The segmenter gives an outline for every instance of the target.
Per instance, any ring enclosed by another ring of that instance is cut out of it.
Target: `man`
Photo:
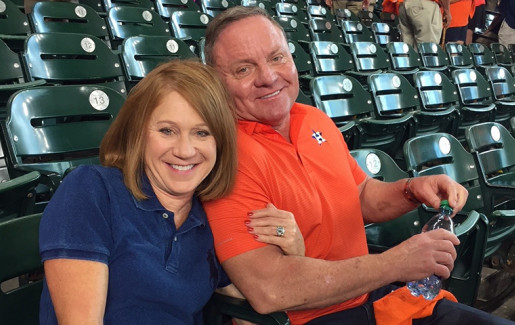
[[[501,25],[500,29],[498,34],[499,42],[500,43],[508,47],[510,43],[511,44],[515,44],[515,4],[513,0],[501,0],[499,6],[500,12],[504,14],[505,18]]]
[[[358,16],[360,11],[363,10],[373,12],[376,0],[325,0],[325,4],[331,9],[334,14],[337,9],[348,9],[356,15]]]
[[[456,254],[454,246],[460,243],[456,236],[446,230],[437,230],[417,235],[381,254],[368,255],[364,223],[390,220],[418,206],[420,200],[436,208],[442,199],[447,199],[456,212],[464,206],[468,193],[464,188],[443,175],[387,183],[368,178],[352,158],[338,129],[324,113],[312,107],[295,103],[299,88],[296,70],[283,31],[264,11],[256,7],[234,7],[218,15],[208,26],[204,51],[207,63],[215,67],[234,99],[238,120],[238,173],[235,188],[227,198],[204,204],[214,235],[217,254],[224,268],[233,282],[258,312],[287,311],[292,324],[331,324],[334,317],[337,324],[375,324],[371,301],[390,292],[388,284],[397,281],[409,281],[435,274],[444,278],[449,277]],[[286,255],[276,246],[259,243],[252,234],[258,229],[280,240],[284,234],[293,231],[276,222],[262,223],[256,210],[266,207],[269,202],[276,206],[278,215],[287,214],[294,216],[305,240],[305,256]],[[494,324],[487,314],[462,305],[440,299],[435,317],[445,316],[451,324]]]
[[[448,27],[452,19],[450,11],[450,0],[405,0],[399,7],[399,27],[402,36],[402,40],[417,49],[417,44],[425,42],[431,42],[439,44],[443,29]],[[443,9],[443,19],[442,15],[440,7]]]

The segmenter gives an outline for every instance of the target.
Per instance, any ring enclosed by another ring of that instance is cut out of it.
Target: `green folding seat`
[[[354,68],[352,58],[345,48],[339,43],[327,41],[314,41],[309,44],[311,56],[315,69],[315,74],[316,76],[331,74],[342,74]]]
[[[118,49],[123,40],[131,36],[145,35],[154,36],[171,36],[170,27],[156,11],[150,9],[138,7],[116,6],[109,9],[107,18],[109,29],[109,33],[113,49]]]
[[[367,77],[374,74],[385,72],[391,68],[390,60],[383,48],[374,42],[354,42],[350,44],[350,51],[354,64],[354,69],[348,72],[347,73],[355,77],[366,87],[368,87],[367,81]]]
[[[235,0],[201,0],[200,3],[201,7],[201,11],[213,17],[214,17],[220,13],[231,7],[233,7],[240,4],[240,2]]]
[[[20,285],[5,292],[4,286],[0,292],[0,312],[2,319],[2,324],[11,325],[31,325],[38,324],[39,320],[39,302],[43,286],[42,267],[38,246],[39,228],[41,214],[34,214],[0,222],[0,283],[4,284],[4,281],[18,279]]]
[[[449,67],[452,71],[454,69],[467,68],[473,68],[474,64],[473,57],[467,46],[461,44],[455,43],[446,43],[445,46],[446,53],[449,59]]]
[[[511,70],[512,70],[515,64],[512,57],[511,53],[507,47],[500,43],[491,43],[490,47],[495,57],[495,58],[497,65],[503,66]]]
[[[422,68],[426,70],[433,70],[440,71],[448,75],[449,71],[448,67],[450,63],[448,58],[442,48],[437,44],[433,42],[425,42],[421,43],[418,43],[417,48],[422,61]]]
[[[321,18],[333,23],[336,22],[335,18],[330,9],[324,6],[320,5],[308,5],[306,9],[307,15],[309,20],[313,19],[314,18]]]
[[[122,46],[121,51],[124,69],[130,89],[136,84],[158,65],[173,59],[189,59],[198,58],[196,54],[189,48],[187,44],[180,40],[169,36],[132,36],[125,39]]]
[[[386,51],[389,56],[393,72],[400,74],[405,75],[411,83],[414,83],[414,74],[420,70],[421,66],[421,60],[419,56],[415,51],[412,46],[404,42],[397,42],[388,42],[386,45]]]
[[[505,67],[495,66],[485,68],[485,73],[488,80],[492,89],[496,107],[501,111],[505,111],[512,116],[515,116],[515,77]],[[508,127],[508,123],[504,121],[503,125]]]
[[[371,27],[373,23],[377,23],[381,22],[380,18],[373,12],[371,12],[367,10],[360,10],[360,11],[357,16],[358,16],[360,22],[361,22],[366,26],[370,28]]]
[[[287,16],[274,16],[273,18],[283,29],[286,35],[287,39],[293,40],[297,42],[302,46],[303,46],[306,51],[309,51],[308,44],[312,41],[310,33],[308,29],[301,21],[296,18]]]
[[[334,21],[332,21],[322,18],[311,18],[308,23],[308,29],[311,36],[312,41],[331,41],[337,43],[343,43],[344,41],[342,33]]]
[[[0,120],[5,119],[6,112],[5,111],[5,106],[10,96],[15,92],[21,89],[32,87],[45,84],[45,80],[27,81],[24,75],[23,66],[22,62],[18,53],[13,52],[7,45],[5,42],[0,39],[0,84]]]
[[[297,19],[304,24],[307,25],[308,23],[309,18],[307,12],[297,4],[293,3],[278,2],[275,6],[276,6],[275,9],[278,17],[284,16],[288,17],[292,17]]]
[[[346,8],[345,9],[339,8],[335,10],[335,19],[338,25],[341,26],[343,21],[359,21],[360,19],[353,12]]]
[[[153,1],[151,0],[102,0],[104,4],[104,7],[107,12],[113,7],[122,6],[137,7],[155,11],[157,11],[157,10]]]
[[[458,89],[462,114],[462,121],[460,128],[462,129],[480,122],[496,121],[506,126],[512,113],[506,107],[500,106],[496,106],[493,97],[492,89],[489,84],[482,75],[474,69],[459,69],[452,72],[453,79]]]
[[[435,132],[443,132],[451,134],[457,137],[463,143],[465,142],[464,133],[459,138],[458,131],[461,116],[459,104],[459,99],[456,87],[442,72],[436,71],[420,71],[414,74],[414,78],[415,86],[419,95],[421,106],[421,110],[432,116],[440,126]]]
[[[34,171],[18,177],[0,182],[0,222],[26,215],[34,213],[36,206],[36,191],[35,189],[39,182],[40,176],[40,172]]]
[[[42,33],[32,34],[28,39],[25,45],[24,59],[30,80],[44,80],[50,84],[101,84],[111,87],[122,94],[126,94],[124,79],[119,57],[101,40],[95,36],[84,34],[56,33]]]
[[[161,16],[165,20],[169,21],[173,12],[178,11],[200,11],[200,7],[192,0],[156,0],[155,3],[156,3],[157,11]]]
[[[400,35],[398,29],[392,27],[388,24],[383,22],[373,22],[370,27],[370,31],[371,30],[374,37],[374,41],[383,47],[386,47],[389,43],[396,42],[400,42]]]
[[[214,18],[207,14],[201,12],[185,11],[175,11],[171,17],[170,24],[172,28],[173,34],[176,38],[183,39],[187,39],[192,40],[196,42],[200,41],[200,39],[205,37],[205,33],[208,23]]]
[[[1,0],[0,9],[0,39],[7,43],[12,50],[16,52],[20,52],[23,51],[23,44],[26,39],[32,32],[28,18],[12,0]]]
[[[44,195],[51,196],[69,170],[81,164],[99,164],[98,154],[100,143],[105,133],[117,115],[124,101],[125,97],[111,88],[97,85],[64,85],[49,87],[36,87],[19,91],[12,96],[7,107],[7,118],[2,127],[5,142],[7,167],[11,178],[17,177],[32,171],[38,171],[41,175],[41,183],[45,186],[37,190]]]
[[[477,43],[470,43],[469,46],[469,50],[473,57],[473,62],[476,69],[482,73],[489,67],[492,67],[496,65],[495,58],[492,52],[488,46],[483,44]]]
[[[435,133],[418,136],[410,139],[404,144],[404,154],[408,172],[415,177],[444,174],[466,187],[469,193],[465,208],[454,217],[455,231],[460,240],[460,244],[457,248],[458,257],[455,262],[454,268],[448,281],[448,289],[452,291],[460,302],[471,305],[475,303],[481,278],[480,276],[484,260],[489,247],[498,245],[489,236],[489,231],[495,223],[490,221],[484,214],[481,192],[478,182],[478,174],[472,157],[455,137],[446,133]],[[419,212],[426,215],[425,219],[436,212],[433,208],[423,205]]]
[[[267,0],[242,0],[241,3],[242,6],[256,6],[264,10],[269,13],[270,17],[275,15],[275,2],[274,2]]]
[[[36,33],[50,33],[57,32],[72,33],[87,34],[95,36],[104,41],[105,43],[110,45],[108,29],[105,20],[92,8],[88,5],[68,2],[59,2],[44,1],[35,3],[32,12],[28,15]]]
[[[348,45],[357,42],[375,42],[374,37],[372,33],[366,25],[361,22],[357,21],[352,21],[342,21],[341,26],[343,37],[343,42]]]
[[[314,104],[312,97],[312,93],[310,87],[310,83],[315,74],[313,65],[311,57],[309,53],[297,42],[293,40],[288,40],[288,46],[298,72],[299,86],[299,94],[296,100],[298,102],[313,106]]]

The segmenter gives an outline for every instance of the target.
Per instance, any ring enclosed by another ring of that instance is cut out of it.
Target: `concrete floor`
[[[515,321],[515,274],[511,274],[507,272],[501,272],[487,268],[483,268],[482,273],[482,282],[478,293],[478,297],[476,307],[480,308],[497,316],[514,321]],[[499,298],[489,299],[490,296],[501,297]]]

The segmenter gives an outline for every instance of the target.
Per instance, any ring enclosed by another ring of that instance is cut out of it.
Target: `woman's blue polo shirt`
[[[149,198],[142,201],[135,200],[124,184],[121,171],[115,168],[96,166],[81,166],[68,175],[58,189],[44,211],[41,222],[39,243],[42,260],[64,258],[97,261],[107,264],[109,269],[108,290],[104,324],[202,324],[202,309],[216,288],[229,284],[215,256],[212,233],[200,202],[195,196],[188,218],[178,230],[174,223],[174,213],[165,209],[157,199],[146,177],[143,181],[143,191]],[[40,307],[40,324],[58,324],[45,281]]]

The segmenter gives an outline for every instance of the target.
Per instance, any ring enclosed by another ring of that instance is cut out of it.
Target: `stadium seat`
[[[241,5],[244,6],[255,6],[259,7],[269,13],[270,16],[275,16],[275,4],[268,0],[241,0]]]
[[[367,26],[362,23],[358,21],[342,21],[341,26],[343,37],[343,42],[348,45],[349,45],[355,42],[374,42],[374,38],[372,33]]]
[[[288,40],[288,46],[298,72],[299,84],[300,89],[298,97],[296,101],[302,103],[309,105],[314,106],[311,89],[310,88],[310,80],[315,76],[312,60],[310,54],[297,42],[293,40]]]
[[[371,27],[374,22],[378,23],[381,22],[380,18],[373,12],[371,12],[367,10],[360,10],[360,12],[358,14],[359,21],[369,28]]]
[[[308,51],[308,45],[311,41],[311,37],[308,29],[301,21],[296,18],[285,16],[276,16],[272,18],[283,28],[287,38],[296,41]]]
[[[187,40],[192,40],[197,42],[205,36],[205,32],[207,25],[213,18],[213,17],[207,14],[201,12],[185,11],[177,11],[172,14],[170,22],[172,28],[173,34],[176,38]]]
[[[103,42],[95,36],[83,34],[61,33],[44,33],[42,34],[33,34],[27,39],[24,58],[27,68],[27,72],[31,80],[44,80],[51,84],[101,84],[111,87],[122,94],[126,93],[123,75],[119,57]]]
[[[161,16],[161,17],[167,21],[169,21],[173,12],[178,11],[200,11],[201,8],[192,0],[155,0],[157,11]]]
[[[354,63],[354,70],[347,72],[358,79],[364,85],[368,88],[367,77],[371,75],[389,70],[391,68],[390,61],[385,51],[377,44],[373,42],[355,42],[350,45],[350,50]]]
[[[35,189],[39,182],[40,176],[40,172],[34,171],[18,177],[0,182],[0,223],[7,220],[30,214],[35,213],[36,201],[35,203],[36,193]]]
[[[153,1],[149,0],[102,0],[104,3],[104,7],[107,12],[112,8],[114,7],[121,6],[136,7],[151,10],[156,11],[155,5]]]
[[[449,59],[449,67],[452,71],[454,69],[467,68],[473,68],[474,66],[473,56],[465,45],[460,44],[456,43],[446,43],[445,46],[446,52]]]
[[[490,44],[491,49],[495,57],[496,63],[499,65],[507,68],[513,72],[513,68],[514,64],[511,54],[507,47],[502,44],[498,43],[494,43]]]
[[[130,89],[148,74],[152,70],[160,64],[173,59],[187,59],[198,58],[196,54],[189,48],[187,44],[180,40],[169,36],[131,36],[124,40],[122,45],[121,52],[126,79],[129,85],[128,88]]]
[[[278,17],[284,16],[289,17],[293,17],[297,19],[304,24],[307,25],[309,19],[306,11],[298,6],[297,4],[291,3],[279,2],[275,4],[275,9]]]
[[[469,43],[469,49],[473,57],[473,62],[476,69],[482,73],[484,73],[485,69],[496,65],[495,57],[489,47],[483,44],[477,43]]]
[[[474,157],[478,169],[479,177],[483,199],[485,203],[485,211],[488,217],[498,207],[513,203],[515,199],[515,173],[513,168],[515,167],[515,139],[508,130],[501,124],[494,122],[487,122],[473,125],[466,129],[466,137],[467,143]],[[514,226],[515,224],[515,219],[512,219]]]
[[[359,19],[353,12],[348,9],[345,9],[339,8],[335,10],[335,19],[338,25],[342,26],[341,25],[343,21],[359,21]]]
[[[460,302],[470,305],[475,303],[481,278],[480,276],[487,246],[489,226],[489,219],[483,214],[478,212],[483,206],[476,168],[470,153],[466,151],[458,140],[450,134],[444,133],[434,133],[415,137],[407,141],[404,146],[404,153],[408,172],[414,177],[443,174],[447,175],[467,188],[469,192],[468,200],[463,210],[454,217],[455,232],[460,240],[460,244],[457,248],[458,257],[455,262],[451,277],[446,281],[447,287],[457,298]],[[424,205],[422,209],[427,218],[435,213],[435,210]]]
[[[36,33],[50,33],[57,32],[72,33],[87,34],[95,36],[102,40],[110,46],[110,42],[108,30],[105,20],[92,8],[87,5],[68,2],[60,2],[42,1],[35,4],[32,13],[28,14]]]
[[[235,0],[201,0],[200,3],[201,7],[201,11],[213,17],[214,17],[225,10],[231,7],[233,7],[240,4],[240,2]]]
[[[87,5],[92,8],[103,18],[105,18],[107,15],[107,11],[104,6],[103,0],[78,0],[78,3]]]
[[[146,35],[153,36],[169,36],[171,35],[169,26],[161,17],[157,12],[146,8],[122,6],[116,6],[109,9],[107,19],[109,26],[109,30],[112,46],[112,48],[118,50],[124,39],[125,39],[131,36]]]
[[[459,69],[452,72],[452,77],[458,89],[460,101],[460,111],[462,116],[458,132],[460,137],[464,135],[464,131],[467,127],[481,122],[494,121],[496,118],[496,107],[493,101],[493,97],[490,86],[480,73],[473,69]],[[505,118],[505,114],[503,114],[498,117]]]
[[[290,323],[289,319],[286,313],[282,312],[278,312],[267,314],[260,314],[256,312],[247,301],[243,299],[226,296],[215,292],[203,310],[204,314],[204,325],[223,325],[227,324],[227,319],[223,317],[233,318],[232,317],[249,321],[254,324],[267,325],[289,325]]]
[[[23,51],[23,44],[26,39],[32,32],[27,16],[17,7],[17,5],[10,0],[0,0],[0,39],[7,43],[10,48],[15,52],[19,52]]]
[[[320,5],[308,5],[306,11],[307,11],[308,19],[310,20],[314,18],[319,18],[324,19],[332,23],[336,22],[335,19],[334,15],[332,14],[330,9],[324,6]]]
[[[414,74],[415,86],[417,89],[421,103],[421,109],[429,113],[433,113],[439,120],[440,125],[439,132],[445,132],[458,137],[458,127],[460,120],[459,99],[456,87],[444,74],[438,71],[421,71]],[[464,133],[460,142],[465,143]]]
[[[418,52],[420,56],[422,61],[422,65],[423,69],[428,70],[433,70],[440,71],[446,74],[448,74],[449,59],[448,58],[441,47],[437,44],[432,42],[427,42],[423,43],[418,43]]]
[[[0,284],[7,280],[18,279],[19,286],[8,291],[0,290],[0,313],[2,316],[2,323],[8,325],[31,325],[38,324],[39,320],[39,303],[43,285],[42,275],[41,274],[42,266],[38,248],[39,228],[39,223],[41,218],[41,214],[34,214],[0,222]]]
[[[22,63],[18,54],[12,51],[5,42],[0,39],[0,83],[0,120],[5,119],[6,112],[5,111],[5,106],[10,96],[15,92],[21,89],[32,87],[45,84],[45,80],[30,81],[26,81],[24,74]]]
[[[370,27],[371,30],[374,37],[374,41],[383,47],[386,47],[388,43],[395,42],[400,42],[400,34],[396,28],[392,28],[389,24],[382,22],[373,22]]]
[[[515,78],[506,68],[502,67],[495,66],[493,67],[488,67],[485,72],[492,89],[495,102],[496,106],[501,110],[509,112],[513,117],[515,114]],[[507,126],[506,124],[503,125]]]
[[[17,177],[32,171],[37,171],[41,173],[41,183],[46,186],[37,190],[40,194],[50,196],[70,169],[81,164],[99,164],[98,153],[100,143],[105,133],[118,113],[125,99],[124,96],[110,88],[97,85],[66,85],[68,86],[37,87],[19,91],[11,97],[7,109],[7,120],[1,125],[5,141],[7,165],[11,178]]]
[[[314,41],[310,43],[310,49],[311,57],[315,67],[315,74],[316,76],[331,74],[342,74],[354,68],[352,58],[342,45],[338,43],[326,41]]]
[[[311,18],[308,23],[308,27],[309,31],[312,41],[329,41],[337,43],[343,43],[344,41],[342,33],[334,21],[332,21],[322,18]]]
[[[413,83],[413,75],[420,70],[421,64],[421,60],[417,52],[416,53],[412,46],[404,42],[388,42],[386,45],[386,52],[388,53],[393,71],[396,73],[404,75],[408,78],[409,81]]]

